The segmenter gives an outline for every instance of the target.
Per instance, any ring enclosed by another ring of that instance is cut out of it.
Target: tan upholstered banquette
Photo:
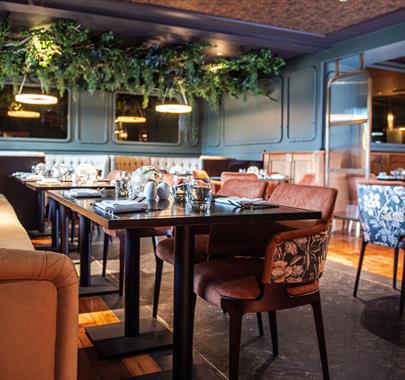
[[[20,223],[13,209],[4,196],[0,194],[0,352],[0,379],[5,380],[25,379],[40,380],[75,380],[77,376],[77,358],[78,310],[78,277],[72,262],[68,257],[56,253],[34,250],[28,235]]]
[[[118,170],[133,171],[142,166],[147,166],[151,165],[160,170],[164,170],[168,172],[175,166],[180,167],[184,173],[191,173],[195,170],[199,170],[201,167],[201,161],[199,157],[169,157],[161,156],[157,157],[153,156],[111,156],[111,170]]]

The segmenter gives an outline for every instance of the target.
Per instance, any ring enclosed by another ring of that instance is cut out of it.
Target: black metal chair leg
[[[242,319],[243,315],[237,311],[234,311],[229,313],[229,349],[229,380],[238,380],[239,376],[239,365],[240,351],[241,335]]]
[[[153,306],[153,311],[152,315],[155,319],[157,316],[159,304],[160,293],[161,287],[161,283],[163,268],[163,262],[160,258],[155,255],[156,262],[155,279],[154,291]]]
[[[401,318],[403,315],[404,308],[405,302],[405,247],[402,247],[402,248],[404,252],[404,264],[403,271],[401,288],[400,303],[399,312]]]
[[[125,258],[125,236],[124,234],[119,236],[120,243],[119,256],[120,254],[119,261],[119,296],[123,297],[124,282],[124,278]]]
[[[103,252],[102,273],[102,277],[105,277],[106,273],[106,269],[108,257],[109,249],[110,236],[106,233],[104,232]]]
[[[74,242],[75,232],[75,224],[76,218],[74,213],[72,211],[71,214],[71,232],[70,239],[72,244]]]
[[[264,336],[264,331],[263,327],[262,314],[259,312],[257,312],[256,315],[257,315],[257,319],[259,334],[260,336]]]
[[[279,352],[278,345],[278,339],[277,324],[276,311],[272,311],[268,312],[269,321],[271,333],[272,344],[273,352],[273,356],[275,357],[277,356]]]
[[[396,289],[397,277],[398,262],[399,258],[399,247],[395,247],[394,250],[394,260],[393,277],[393,289]]]
[[[317,335],[320,354],[323,374],[323,380],[329,380],[329,373],[327,353],[323,321],[322,313],[322,309],[320,300],[319,300],[311,304],[312,306],[315,323]]]
[[[357,293],[359,282],[362,266],[362,265],[367,244],[368,243],[363,240],[359,258],[357,273],[355,283],[353,294],[354,297],[358,296],[357,295]]]

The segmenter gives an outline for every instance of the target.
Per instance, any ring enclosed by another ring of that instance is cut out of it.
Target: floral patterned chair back
[[[358,202],[360,218],[365,241],[390,247],[396,247],[402,237],[405,237],[405,184],[379,184],[375,183],[362,183],[358,184]]]
[[[303,208],[322,212],[322,218],[309,224],[302,222],[302,227],[280,232],[274,235],[267,249],[266,258],[267,264],[264,266],[271,269],[264,272],[263,282],[294,284],[298,283],[302,284],[314,282],[321,277],[325,267],[327,249],[331,234],[333,215],[337,194],[337,190],[325,187],[284,184],[276,188],[270,200],[273,203],[289,206]]]

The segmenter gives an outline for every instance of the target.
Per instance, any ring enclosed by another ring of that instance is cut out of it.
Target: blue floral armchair
[[[360,220],[363,231],[363,241],[359,261],[353,295],[356,296],[359,282],[362,264],[366,247],[368,243],[376,244],[394,248],[394,258],[393,287],[396,288],[397,269],[398,265],[399,249],[401,248],[405,250],[405,184],[381,182],[381,183],[375,182],[369,183],[360,183],[357,185],[358,193],[358,203]],[[401,312],[404,308],[405,300],[405,276],[403,276],[400,307]]]

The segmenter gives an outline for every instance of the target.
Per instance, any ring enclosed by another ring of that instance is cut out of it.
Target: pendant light
[[[44,94],[40,93],[36,93],[26,92],[22,93],[22,90],[25,83],[26,78],[25,74],[18,93],[15,97],[15,100],[20,103],[28,104],[41,105],[53,105],[58,103],[58,99],[54,96]]]
[[[21,104],[14,102],[10,105],[8,112],[7,110],[7,116],[15,118],[19,118],[32,119],[40,118],[40,113],[36,111],[32,111],[26,110],[23,109]]]
[[[146,118],[143,114],[142,110],[138,102],[136,100],[136,105],[137,111],[136,109],[135,115],[121,115],[116,117],[115,122],[115,123],[132,124],[138,124],[145,123],[147,119]]]
[[[161,113],[180,114],[186,114],[192,112],[192,108],[189,104],[188,106],[187,98],[186,98],[184,90],[180,84],[180,88],[181,96],[183,102],[182,103],[178,102],[168,102],[170,103],[165,102],[166,95],[168,91],[167,89],[163,99],[162,104],[156,106],[155,109],[156,111]]]

